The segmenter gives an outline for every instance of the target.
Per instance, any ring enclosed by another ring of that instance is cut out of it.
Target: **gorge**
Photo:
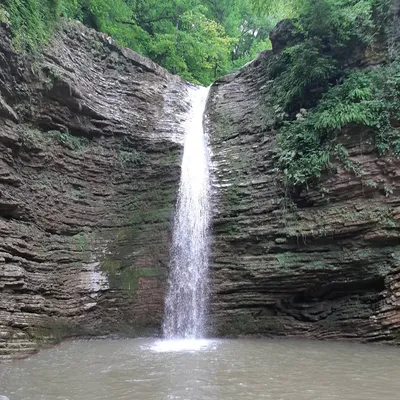
[[[66,338],[110,335],[141,336],[158,334],[161,328],[172,237],[173,210],[178,196],[185,119],[189,108],[189,84],[147,59],[115,43],[111,38],[72,21],[63,21],[42,54],[22,55],[13,49],[9,25],[0,22],[0,149],[0,356],[3,360],[30,354],[43,345]],[[211,153],[214,192],[210,281],[210,336],[270,335],[319,339],[346,339],[397,344],[400,339],[400,247],[399,243],[400,197],[399,159],[390,154],[380,158],[368,140],[369,132],[350,127],[340,134],[350,158],[367,172],[360,178],[337,162],[336,173],[324,175],[324,190],[311,186],[306,190],[287,192],[277,163],[276,118],[268,72],[279,46],[285,46],[286,32],[276,29],[274,51],[266,51],[238,71],[216,81],[211,87],[206,111]],[[366,56],[364,64],[380,62]],[[393,128],[399,130],[399,121],[393,121]],[[365,183],[369,181],[378,182],[375,187]]]

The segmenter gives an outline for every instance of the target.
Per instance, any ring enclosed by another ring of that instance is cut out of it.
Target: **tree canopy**
[[[143,55],[147,56],[174,73],[178,74],[190,81],[207,85],[221,75],[228,73],[249,61],[260,51],[269,47],[268,33],[282,15],[282,8],[275,8],[273,13],[255,13],[252,0],[166,0],[161,2],[156,0],[0,0],[0,10],[7,10],[9,20],[13,28],[16,46],[21,49],[32,49],[45,41],[50,35],[59,16],[76,19],[93,28],[108,34],[123,46],[129,47]]]

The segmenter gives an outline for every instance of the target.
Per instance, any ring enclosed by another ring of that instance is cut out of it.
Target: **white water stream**
[[[209,88],[201,88],[195,87],[189,89],[191,107],[185,127],[185,134],[184,151],[181,172],[181,178],[173,232],[173,241],[171,255],[171,262],[165,306],[163,330],[165,339],[198,339],[204,337],[209,289],[208,284],[209,236],[210,214],[210,183],[209,158],[207,136],[203,127],[203,119]]]

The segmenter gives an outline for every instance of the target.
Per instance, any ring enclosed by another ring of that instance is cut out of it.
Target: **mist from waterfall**
[[[191,108],[185,126],[185,138],[179,191],[173,231],[173,240],[171,254],[171,261],[165,305],[163,331],[165,339],[198,339],[204,337],[209,293],[208,280],[208,267],[210,248],[209,232],[210,220],[210,181],[209,158],[207,136],[203,127],[203,119],[209,88],[202,88],[194,87],[189,89]]]

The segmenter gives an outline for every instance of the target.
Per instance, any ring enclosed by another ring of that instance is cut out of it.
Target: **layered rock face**
[[[180,173],[182,122],[188,107],[185,97],[186,83],[130,50],[121,48],[109,38],[75,23],[64,23],[41,56],[25,59],[13,52],[10,33],[5,25],[0,26],[0,336],[0,357],[5,358],[17,353],[24,354],[35,349],[41,343],[74,334],[97,335],[119,332],[130,334],[140,333],[160,326],[163,308],[164,285],[169,256],[171,221]]]
[[[214,292],[212,310],[214,333],[227,335],[250,334],[298,336],[322,339],[328,338],[399,343],[400,336],[400,160],[391,156],[378,158],[368,132],[352,130],[343,133],[341,140],[349,151],[350,160],[360,165],[365,174],[359,178],[338,164],[336,173],[325,177],[320,188],[290,193],[285,190],[276,160],[277,148],[275,141],[273,101],[270,94],[271,82],[266,79],[273,52],[264,52],[252,63],[241,70],[216,82],[212,90],[208,110],[210,138],[213,153],[215,198],[213,269],[212,275]]]
[[[25,58],[12,50],[11,35],[7,26],[0,26],[0,359],[34,351],[41,344],[73,335],[138,334],[153,332],[160,327],[169,254],[172,215],[179,181],[183,122],[189,106],[185,99],[187,84],[136,53],[118,46],[109,38],[75,23],[64,22],[41,56]],[[284,188],[276,160],[275,116],[267,73],[273,54],[266,52],[241,70],[216,82],[211,90],[207,113],[213,165],[214,208],[211,315],[213,335],[252,334],[298,336],[314,338],[341,338],[399,343],[400,336],[400,161],[393,157],[378,158],[368,132],[352,130],[343,133],[341,140],[349,151],[351,161],[358,163],[365,172],[361,177],[354,176],[338,163],[337,173],[324,178],[322,188],[289,193]],[[393,25],[392,39],[397,37],[397,25]],[[395,39],[389,51],[398,51]]]

